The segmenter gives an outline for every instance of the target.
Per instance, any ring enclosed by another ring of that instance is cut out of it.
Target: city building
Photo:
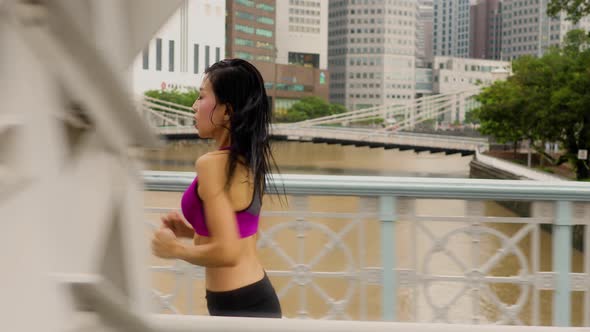
[[[471,5],[470,21],[471,19],[470,48],[469,57],[471,58],[501,60],[502,47],[502,23],[501,0],[477,0]]]
[[[328,59],[330,74],[330,101],[344,105],[351,110],[387,104],[410,102],[415,96],[415,75],[417,44],[417,34],[419,14],[419,3],[414,0],[369,1],[357,0],[329,0],[329,11]]]
[[[574,25],[566,20],[566,16],[563,12],[553,19],[546,14],[548,0],[503,0],[502,7],[502,60],[512,60],[524,55],[530,55],[541,56],[552,46],[558,46],[562,43],[567,32],[573,29],[583,29],[587,31],[590,29],[590,20],[586,17],[579,23]]]
[[[326,34],[326,14],[322,15],[322,8],[326,9],[321,0],[292,1],[258,0],[227,0],[226,41],[227,57],[235,57],[249,60],[261,71],[274,112],[284,112],[302,98],[315,95],[328,101],[329,87],[328,70],[322,69],[321,44],[322,34]],[[281,40],[277,43],[277,33],[281,33]]]
[[[155,33],[154,37],[138,56],[132,65],[131,74],[133,93],[140,95],[148,90],[159,89],[173,89],[196,88],[200,86],[205,69],[223,57],[225,52],[225,0],[185,0],[178,9],[161,29]]]
[[[276,29],[276,36],[277,54],[276,63],[281,64],[292,64],[319,69],[327,69],[328,41],[328,2],[319,0],[285,0],[277,2]]]
[[[419,0],[419,19],[417,29],[417,33],[418,37],[417,42],[417,62],[416,66],[419,68],[431,68],[433,59],[433,51],[434,13],[433,0]]]
[[[506,79],[512,72],[512,67],[510,62],[506,61],[488,60],[465,58],[443,57],[434,57],[434,67],[432,71],[433,83],[433,93],[438,94],[452,93],[471,89],[480,86],[486,86],[491,84],[497,80]],[[463,106],[458,113],[456,118],[450,118],[450,113],[445,115],[444,122],[463,121],[465,117],[465,113],[471,108]]]
[[[226,47],[227,57],[235,57],[250,61],[270,62],[274,64],[276,57],[275,32],[275,15],[276,11],[275,0],[227,0],[226,35]]]
[[[469,57],[470,47],[470,0],[434,0],[434,16],[433,51],[435,56]]]
[[[512,67],[510,62],[506,61],[489,60],[465,58],[441,57],[434,57],[433,82],[433,92],[442,94],[452,92],[463,90],[475,87],[478,85],[488,85],[502,77],[501,73],[508,74],[512,72]]]

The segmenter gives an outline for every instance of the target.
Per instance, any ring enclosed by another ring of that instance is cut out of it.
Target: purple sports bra
[[[197,234],[203,236],[210,236],[209,230],[208,230],[204,214],[203,203],[197,193],[198,179],[198,175],[184,193],[181,202],[182,211],[184,216],[193,227]],[[243,210],[235,212],[239,231],[241,238],[249,237],[257,232],[259,221],[259,216],[261,208],[260,196],[254,193],[250,206]]]

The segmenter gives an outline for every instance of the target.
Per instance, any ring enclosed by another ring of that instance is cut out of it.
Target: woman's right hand
[[[193,228],[187,223],[182,215],[176,211],[171,211],[166,215],[161,217],[162,224],[162,228],[167,228],[171,230],[177,237],[193,238],[195,232]]]

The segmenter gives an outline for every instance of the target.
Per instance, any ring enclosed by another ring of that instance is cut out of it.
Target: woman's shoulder
[[[210,152],[203,155],[198,158],[195,162],[195,167],[198,171],[199,168],[205,168],[222,166],[228,162],[228,154],[218,151],[213,151],[215,152]]]
[[[224,188],[226,181],[226,169],[225,165],[227,157],[219,154],[211,153],[207,153],[198,158],[195,164],[196,171],[199,181],[198,193],[202,200],[206,200],[210,197],[213,197],[219,193]]]

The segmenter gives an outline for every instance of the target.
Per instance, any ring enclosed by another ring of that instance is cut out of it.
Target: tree
[[[477,98],[481,105],[473,114],[481,123],[480,131],[484,134],[495,136],[500,142],[530,140],[535,150],[555,165],[568,161],[576,168],[578,180],[588,178],[590,174],[587,162],[576,158],[578,150],[590,148],[590,59],[589,38],[583,31],[575,30],[568,33],[561,49],[552,49],[541,58],[523,57],[516,60],[513,65],[514,75],[505,81],[497,81],[492,86],[485,88]],[[566,152],[558,158],[554,158],[544,152],[544,145],[547,141],[561,143]]]
[[[471,110],[467,112],[466,111],[464,123],[467,124],[479,124],[479,118],[475,116],[475,114],[474,110]]]
[[[506,81],[497,81],[492,85],[484,89],[481,94],[475,98],[481,104],[479,108],[475,109],[471,112],[473,120],[481,122],[480,131],[483,135],[490,135],[495,137],[500,143],[517,142],[525,138],[525,130],[523,124],[526,122],[523,110],[524,108],[524,94],[520,86],[514,80],[510,79]]]
[[[199,96],[199,91],[195,89],[187,89],[186,91],[182,92],[176,89],[166,89],[164,90],[150,90],[145,92],[144,95],[153,98],[177,104],[182,105],[187,107],[191,107],[195,101]]]
[[[590,148],[590,39],[583,31],[573,30],[566,37],[562,54],[570,60],[570,74],[566,75],[567,83],[556,88],[552,96],[551,111],[560,116],[554,120],[557,127],[562,128],[560,140],[566,151],[560,161],[568,161],[575,167],[578,179],[586,179],[590,177],[590,169],[586,160],[578,160],[577,155],[578,150]]]
[[[568,15],[568,19],[575,23],[576,23],[583,17],[590,14],[590,0],[551,0],[548,4],[547,14],[555,18],[561,11],[565,11]]]
[[[346,108],[344,106],[337,104],[331,104],[318,97],[313,96],[311,97],[306,97],[295,103],[287,112],[280,114],[275,114],[275,120],[278,122],[296,122],[332,115],[346,112]]]

